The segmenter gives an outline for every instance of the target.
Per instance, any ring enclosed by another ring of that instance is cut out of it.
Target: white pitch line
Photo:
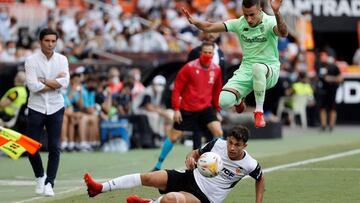
[[[320,162],[322,161],[331,160],[339,158],[353,155],[358,154],[360,153],[360,149],[356,149],[349,151],[340,153],[327,156],[310,159],[292,163],[281,165],[264,169],[263,172],[266,173],[279,170],[297,166],[304,165],[312,163]]]
[[[341,171],[353,171],[357,172],[358,170],[360,173],[360,168],[305,168],[298,167],[294,168],[283,169],[281,170],[292,171],[336,171],[334,172]]]
[[[29,202],[45,198],[44,196],[38,196],[40,197],[35,197],[24,200],[16,201],[18,202],[12,202],[15,203],[20,203]],[[76,187],[60,192],[55,193],[58,195],[64,194],[78,190],[83,187],[77,186],[79,187]]]
[[[360,153],[360,149],[357,149],[349,151],[340,153],[339,153],[327,156],[310,159],[305,160],[287,164],[279,165],[277,166],[264,169],[263,170],[264,173],[269,173],[271,172],[289,168],[292,167],[303,165],[320,162],[323,161],[331,160],[339,158],[353,155],[358,154]],[[24,200],[21,200],[17,202],[13,202],[16,203],[20,203],[29,202],[40,199],[44,198],[46,197],[40,196],[38,197],[36,197]],[[58,195],[59,195],[71,192],[78,190],[83,187],[78,186],[65,191],[55,193]],[[0,182],[1,184],[1,179]]]

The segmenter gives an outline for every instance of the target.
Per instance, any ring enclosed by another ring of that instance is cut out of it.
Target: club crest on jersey
[[[237,167],[235,171],[237,175],[240,175],[241,173],[241,167],[238,167],[238,169]]]
[[[263,33],[265,32],[265,28],[264,25],[261,25],[260,28],[260,32]]]
[[[215,72],[214,71],[210,71],[209,74],[209,84],[213,84],[214,82]]]

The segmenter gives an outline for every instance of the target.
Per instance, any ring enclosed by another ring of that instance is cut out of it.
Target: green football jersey
[[[232,32],[236,33],[240,41],[241,47],[243,51],[243,55],[242,64],[247,65],[251,65],[255,63],[261,63],[280,66],[279,55],[277,47],[278,43],[278,36],[274,33],[273,28],[277,25],[275,16],[270,16],[263,12],[262,13],[262,22],[255,27],[250,27],[247,22],[243,16],[237,19],[233,19],[225,21],[224,23],[228,32]]]

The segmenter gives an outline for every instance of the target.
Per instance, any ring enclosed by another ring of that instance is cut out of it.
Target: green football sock
[[[256,106],[256,110],[254,111],[263,111],[263,104],[265,99],[266,83],[266,75],[268,70],[266,66],[262,64],[254,64],[253,67],[253,83],[255,99],[257,105]]]

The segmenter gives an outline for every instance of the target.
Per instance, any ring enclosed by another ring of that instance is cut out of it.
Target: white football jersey
[[[197,168],[194,171],[194,177],[198,186],[205,195],[206,195],[210,202],[215,203],[219,203],[223,201],[232,189],[241,179],[247,175],[249,175],[258,181],[262,175],[262,171],[260,166],[257,161],[253,158],[246,151],[243,159],[235,161],[229,159],[227,153],[227,144],[226,140],[220,139],[216,139],[218,140],[211,141],[200,150],[200,154],[211,151],[219,154],[222,159],[223,163],[223,168],[219,175],[212,178],[207,178],[201,175]]]

